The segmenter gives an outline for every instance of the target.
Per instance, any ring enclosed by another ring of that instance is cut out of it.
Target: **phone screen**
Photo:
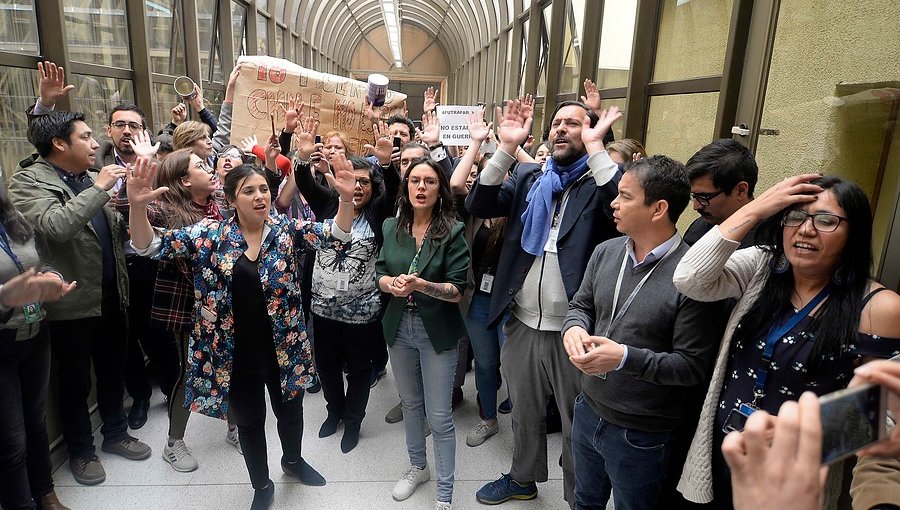
[[[857,388],[845,390],[821,398],[821,418],[823,430],[823,439],[822,462],[828,464],[841,459],[866,446],[883,438],[885,431],[885,403],[881,385],[867,385]]]
[[[399,136],[395,136],[394,138],[393,136],[393,147],[396,149],[400,149],[402,144],[402,140]]]
[[[315,143],[318,144],[322,142],[322,139],[320,135],[316,135],[315,138]]]

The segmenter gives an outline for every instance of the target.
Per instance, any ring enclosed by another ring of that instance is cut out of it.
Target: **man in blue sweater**
[[[628,237],[608,240],[595,248],[580,288],[571,301],[562,329],[565,348],[572,364],[582,372],[582,393],[576,398],[572,434],[575,475],[575,506],[579,509],[604,509],[613,491],[617,510],[653,509],[666,475],[670,435],[682,418],[685,389],[703,382],[712,366],[721,332],[714,304],[696,302],[681,295],[671,282],[675,267],[687,249],[674,224],[689,202],[690,187],[684,165],[665,156],[654,156],[629,164],[618,186],[618,195],[612,203],[617,229]]]

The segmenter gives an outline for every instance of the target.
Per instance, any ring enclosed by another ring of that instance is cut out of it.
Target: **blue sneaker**
[[[534,499],[537,495],[537,488],[535,483],[531,482],[523,486],[511,478],[509,474],[504,474],[497,480],[489,483],[483,486],[476,494],[476,499],[481,503],[491,505],[499,504],[507,501],[511,499],[522,500],[529,500]]]

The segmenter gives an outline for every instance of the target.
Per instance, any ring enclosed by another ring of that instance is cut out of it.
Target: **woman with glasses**
[[[674,275],[675,286],[689,298],[705,301],[737,299],[727,326],[698,425],[678,488],[687,499],[701,503],[713,502],[716,508],[732,508],[730,474],[720,448],[727,431],[742,429],[747,417],[759,408],[775,416],[783,402],[797,399],[805,390],[821,395],[846,387],[859,363],[872,358],[888,358],[900,352],[900,296],[871,279],[872,253],[872,214],[866,194],[857,184],[835,177],[807,174],[786,179],[741,208],[699,240],[683,257]],[[755,226],[758,246],[737,250],[741,240]]]
[[[386,218],[392,216],[397,191],[387,193],[385,189],[398,190],[399,176],[391,166],[383,177],[366,159],[351,155],[350,160],[356,181],[353,196],[353,211],[352,244],[348,251],[340,256],[333,250],[318,250],[312,263],[311,308],[313,316],[315,361],[327,406],[327,417],[319,429],[319,438],[333,435],[342,421],[344,428],[340,451],[348,453],[358,444],[360,428],[368,401],[370,388],[372,344],[374,339],[381,338],[382,297],[375,281],[375,263],[384,242],[381,226]],[[339,196],[334,189],[319,184],[310,173],[310,157],[317,149],[315,138],[317,123],[307,118],[305,130],[296,135],[298,150],[294,172],[297,187],[319,219],[333,218],[337,212]],[[343,367],[348,369],[346,393],[343,381]],[[343,153],[332,156],[331,162],[343,159]]]
[[[398,216],[387,219],[383,225],[384,245],[375,267],[379,289],[391,295],[382,323],[401,400],[410,467],[394,487],[392,497],[399,501],[409,498],[419,485],[431,479],[427,462],[424,423],[426,415],[432,432],[437,480],[436,510],[450,510],[454,483],[456,441],[451,405],[459,339],[467,333],[458,304],[466,290],[469,256],[462,223],[457,220],[448,180],[441,167],[429,158],[413,160],[402,182],[398,199]]]

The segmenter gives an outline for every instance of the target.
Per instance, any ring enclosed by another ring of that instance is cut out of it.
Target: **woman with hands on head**
[[[301,457],[303,392],[317,380],[303,317],[298,261],[308,249],[347,249],[353,220],[353,193],[357,182],[347,160],[339,158],[335,176],[326,176],[341,198],[335,220],[317,223],[270,216],[271,196],[264,172],[245,164],[227,174],[223,189],[236,214],[228,221],[206,219],[187,227],[154,232],[147,215],[147,204],[169,190],[165,187],[153,189],[154,165],[142,159],[128,175],[132,245],[140,255],[183,261],[192,269],[195,288],[193,327],[189,341],[190,363],[186,383],[186,403],[192,411],[222,419],[230,409],[240,430],[239,438],[255,495],[251,509],[270,508],[275,488],[269,477],[265,433],[265,401],[262,388],[267,388],[276,417],[283,451],[282,469],[309,485],[324,485],[325,479]]]
[[[41,325],[46,314],[40,303],[57,301],[75,287],[76,282],[66,283],[61,275],[48,266],[41,263],[37,252],[33,228],[13,206],[4,187],[0,192],[0,249],[0,302],[0,406],[2,413],[0,420],[0,442],[3,446],[3,460],[0,464],[0,508],[40,508],[51,510],[66,510],[56,496],[51,472],[50,449],[46,430],[45,411],[50,371],[50,344],[48,330]]]
[[[450,509],[454,481],[456,440],[451,408],[451,400],[457,357],[457,342],[467,332],[457,303],[462,299],[469,265],[469,255],[463,232],[463,224],[457,221],[448,181],[438,165],[429,159],[423,158],[412,162],[406,176],[402,180],[398,216],[389,218],[383,224],[384,245],[375,267],[379,289],[392,295],[382,322],[400,395],[410,467],[395,485],[392,494],[397,501],[407,499],[419,485],[431,479],[426,459],[424,423],[426,414],[433,435],[435,463],[438,477],[435,510]]]
[[[718,451],[728,429],[740,428],[745,417],[760,409],[774,414],[784,401],[795,400],[806,390],[820,395],[844,388],[850,381],[855,367],[868,358],[888,358],[900,352],[900,296],[871,279],[872,253],[872,214],[866,194],[856,184],[830,176],[804,174],[781,181],[706,234],[683,256],[673,279],[678,290],[692,299],[711,301],[729,298],[738,299],[729,319],[696,432],[678,488],[691,501],[702,502],[714,501],[717,507],[731,508],[731,489],[729,471]],[[758,246],[736,251],[742,237],[756,226]]]

